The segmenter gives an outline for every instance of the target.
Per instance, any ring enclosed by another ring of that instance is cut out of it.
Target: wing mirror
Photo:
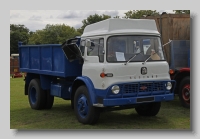
[[[81,46],[91,47],[92,45],[92,43],[90,39],[86,39],[86,40],[81,41]]]
[[[92,43],[90,39],[86,39],[86,43],[85,46],[87,47],[91,47],[92,45]]]

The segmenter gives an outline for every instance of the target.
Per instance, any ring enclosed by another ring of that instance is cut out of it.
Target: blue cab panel
[[[21,72],[25,72],[41,74],[56,76],[63,77],[82,76],[82,64],[79,64],[79,60],[74,60],[76,61],[69,62],[63,52],[61,46],[61,44],[52,44],[34,45],[23,45],[19,44],[19,62],[20,70]]]

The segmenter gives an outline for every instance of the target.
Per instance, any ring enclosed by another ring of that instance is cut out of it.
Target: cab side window
[[[99,58],[99,62],[104,62],[104,39],[93,39],[95,40],[90,40],[92,41],[91,46],[87,48],[87,55],[90,56],[98,56]]]
[[[91,46],[87,48],[87,55],[90,56],[98,56],[98,45],[96,44],[100,44],[98,42],[98,40],[91,40],[92,42],[91,41]]]
[[[104,62],[104,52],[105,54],[104,49],[104,39],[100,39],[99,42],[100,46],[99,47],[99,62]]]

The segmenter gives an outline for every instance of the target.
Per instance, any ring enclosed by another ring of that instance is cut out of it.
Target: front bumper
[[[148,96],[142,97],[138,97],[122,98],[117,98],[113,99],[115,98],[109,99],[103,99],[103,106],[117,106],[126,105],[137,104],[141,103],[154,102],[169,101],[174,99],[174,94],[166,94],[164,95]]]

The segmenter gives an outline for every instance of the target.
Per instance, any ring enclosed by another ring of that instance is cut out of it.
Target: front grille
[[[153,91],[164,91],[165,89],[164,82],[156,82],[158,83],[154,83],[153,88],[152,92]]]
[[[132,97],[147,96],[151,96],[167,94],[174,92],[175,87],[176,83],[175,81],[169,81],[171,82],[173,87],[172,88],[171,90],[167,90],[166,87],[167,82],[170,82],[168,81],[152,81],[150,82],[135,82],[122,84],[118,84],[119,88],[120,86],[120,90],[119,94],[116,95],[111,92],[113,91],[110,90],[107,95],[108,98],[125,98]]]
[[[124,93],[128,93],[137,92],[138,90],[138,84],[127,84],[123,86],[123,91]]]
[[[154,92],[161,91],[165,91],[164,82],[148,82],[144,83],[138,83],[126,84],[122,85],[122,93],[125,94],[131,93],[150,92]]]
[[[137,92],[150,92],[152,89],[152,85],[154,84],[150,83],[142,83],[138,85],[139,87],[139,91]]]

